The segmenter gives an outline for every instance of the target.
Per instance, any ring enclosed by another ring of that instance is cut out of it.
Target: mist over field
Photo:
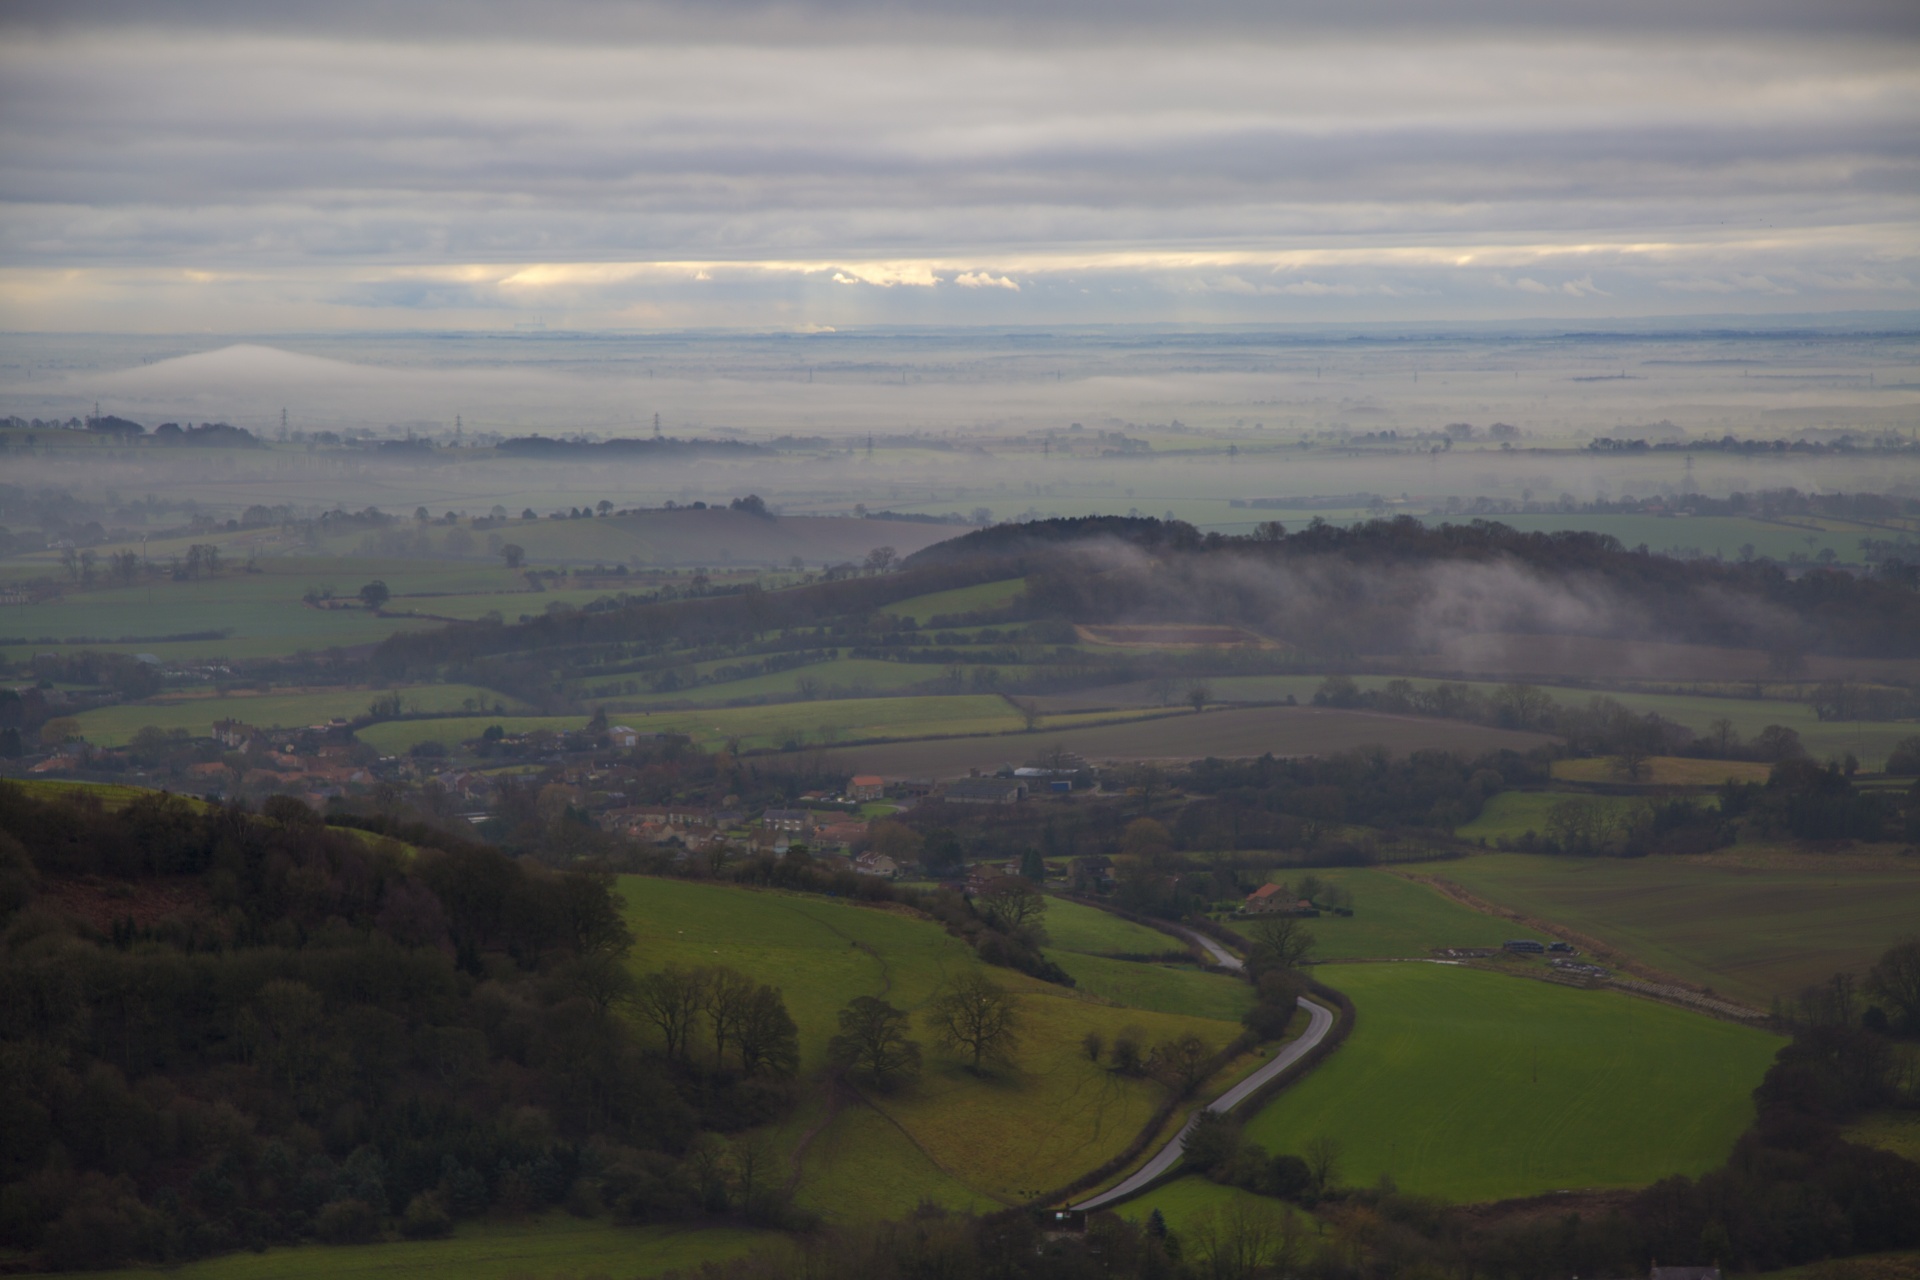
[[[1920,5],[1902,0],[459,0],[9,0],[0,6],[0,1272],[175,1280],[559,1280],[1580,1280],[1920,1280]]]

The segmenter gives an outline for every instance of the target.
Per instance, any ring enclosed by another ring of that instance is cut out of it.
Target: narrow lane
[[[1231,1110],[1265,1084],[1285,1071],[1321,1043],[1333,1025],[1333,1015],[1325,1008],[1302,997],[1297,1004],[1309,1013],[1310,1025],[1302,1035],[1288,1044],[1271,1060],[1193,1115],[1180,1131],[1137,1171],[1115,1186],[1071,1207],[1082,1210],[1104,1208],[1130,1198],[1161,1178],[1180,1161],[1188,1134],[1203,1112],[1223,1113]],[[1241,962],[1220,950],[1201,934],[1196,936],[1226,964],[1237,968]]]

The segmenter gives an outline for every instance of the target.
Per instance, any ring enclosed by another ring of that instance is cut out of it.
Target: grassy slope
[[[923,626],[934,617],[992,610],[1010,603],[1026,590],[1025,579],[1013,578],[914,597],[887,607],[887,612],[912,618]]]
[[[1840,971],[1864,972],[1887,946],[1912,933],[1920,914],[1920,868],[1908,860],[1840,855],[1805,856],[1729,853],[1702,856],[1624,860],[1556,858],[1509,854],[1474,857],[1434,869],[1483,898],[1601,939],[1662,970],[1762,1004]]]
[[[1428,956],[1435,947],[1496,947],[1509,938],[1543,936],[1468,908],[1428,887],[1379,870],[1315,871],[1321,881],[1349,888],[1355,901],[1353,917],[1327,915],[1305,922],[1316,941],[1315,955],[1322,960],[1342,960]],[[1331,970],[1328,980],[1338,987],[1347,969]]]
[[[1547,816],[1555,805],[1577,797],[1616,811],[1625,811],[1638,802],[1632,797],[1586,796],[1571,792],[1537,791],[1510,791],[1498,794],[1486,803],[1480,815],[1471,822],[1456,828],[1455,834],[1464,839],[1516,838],[1530,831],[1543,836],[1547,830]]]
[[[835,1213],[892,1211],[925,1195],[948,1203],[1014,1199],[1043,1191],[1103,1162],[1131,1139],[1159,1101],[1156,1085],[1113,1076],[1083,1055],[1080,1041],[1090,1030],[1109,1038],[1125,1027],[1140,1027],[1150,1042],[1191,1031],[1217,1047],[1235,1036],[1238,1026],[1215,1020],[1125,1008],[1000,969],[992,977],[1022,994],[1026,1028],[1015,1071],[981,1080],[927,1041],[927,1069],[919,1082],[864,1106],[847,1108],[809,1152],[802,1198]],[[640,938],[638,965],[727,963],[782,988],[801,1032],[803,1073],[819,1071],[838,1008],[856,995],[878,995],[918,1015],[947,980],[975,966],[971,951],[934,924],[906,915],[817,898],[666,880],[627,878],[622,881],[630,921]],[[798,1116],[783,1130],[790,1140],[808,1125]]]
[[[1750,1093],[1780,1044],[1770,1035],[1612,992],[1579,990],[1456,967],[1412,963],[1344,968],[1330,975],[1354,1001],[1359,1015],[1354,1033],[1336,1056],[1275,1100],[1247,1125],[1248,1134],[1274,1151],[1301,1151],[1314,1136],[1331,1135],[1341,1144],[1344,1183],[1365,1185],[1389,1174],[1406,1190],[1466,1202],[1535,1194],[1563,1188],[1637,1186],[1674,1173],[1696,1174],[1718,1163],[1751,1117]]]
[[[1095,955],[1134,953],[1155,953],[1181,948],[1180,940],[1157,930],[1127,920],[1106,911],[1057,898],[1050,898],[1044,924],[1053,948]]]
[[[402,686],[391,690],[345,690],[292,694],[237,695],[173,699],[100,708],[78,716],[84,737],[98,746],[124,745],[140,727],[181,728],[197,736],[206,736],[216,720],[232,718],[263,728],[287,728],[322,723],[333,717],[353,717],[364,714],[373,699],[387,692],[400,694],[406,706],[424,711],[458,710],[467,697],[517,707],[519,702],[492,691],[467,684]]]
[[[1717,787],[1727,782],[1766,782],[1772,767],[1760,762],[1711,760],[1677,757],[1654,757],[1647,760],[1641,782],[1648,785]],[[1627,781],[1613,756],[1554,761],[1552,776],[1560,780],[1584,783],[1614,783]]]
[[[310,1245],[228,1255],[165,1269],[133,1269],[104,1273],[83,1273],[98,1280],[125,1280],[163,1275],[179,1280],[375,1280],[405,1277],[445,1277],[449,1280],[525,1280],[530,1277],[643,1276],[730,1258],[779,1238],[769,1233],[726,1228],[618,1227],[603,1221],[582,1221],[555,1214],[530,1222],[466,1224],[450,1239],[438,1241],[400,1241],[357,1247]]]

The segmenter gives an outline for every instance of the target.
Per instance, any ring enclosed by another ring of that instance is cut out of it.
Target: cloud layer
[[[1899,308],[1916,305],[1920,102],[1914,23],[1900,5],[1821,7],[1806,5],[1741,6],[1737,27],[1700,31],[1713,6],[1615,7],[1602,29],[1487,0],[1447,27],[1410,28],[1391,5],[1361,5],[1334,27],[1263,7],[1201,6],[1180,26],[1149,6],[1051,7],[1029,21],[993,4],[904,16],[859,6],[558,7],[531,28],[495,6],[413,9],[401,20],[351,6],[183,6],[162,26],[111,5],[12,10],[0,51],[0,325],[17,329],[201,329],[548,325],[791,327],[895,321],[1263,320]]]

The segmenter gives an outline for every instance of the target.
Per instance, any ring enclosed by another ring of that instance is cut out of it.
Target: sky
[[[868,0],[604,4],[123,2],[0,3],[0,326],[19,332],[264,333],[339,330],[813,330],[878,325],[1215,324],[1903,311],[1920,307],[1920,10],[1911,0],[1625,0],[1604,4],[1244,1],[905,4]]]

